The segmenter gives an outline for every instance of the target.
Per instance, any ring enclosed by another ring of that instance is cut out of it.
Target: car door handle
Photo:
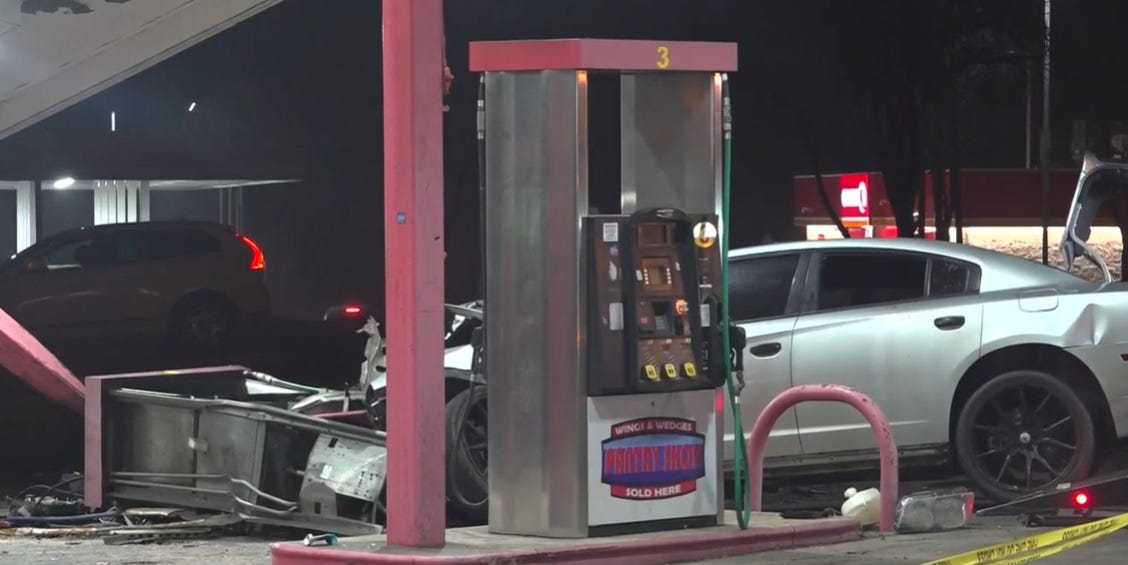
[[[934,325],[941,330],[952,330],[960,328],[965,324],[965,318],[962,316],[944,316],[946,317],[941,317],[934,320]]]
[[[771,343],[759,344],[751,347],[749,351],[754,356],[760,358],[764,358],[773,356],[779,353],[782,348],[782,344],[773,342]]]

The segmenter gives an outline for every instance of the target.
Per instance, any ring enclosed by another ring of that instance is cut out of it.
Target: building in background
[[[963,202],[963,241],[968,244],[1004,252],[1040,262],[1042,246],[1040,172],[1036,169],[965,169],[961,175]],[[824,174],[823,183],[830,201],[853,237],[897,237],[897,232],[882,173],[878,172]],[[793,212],[796,226],[803,228],[807,239],[829,239],[842,237],[823,206],[815,176],[805,175],[793,178]],[[1063,265],[1059,247],[1065,222],[1080,173],[1079,168],[1050,170],[1049,213],[1050,264]],[[1090,240],[1094,248],[1103,253],[1115,278],[1120,272],[1121,233],[1110,215],[1102,213],[1095,223]],[[935,239],[935,230],[931,175],[924,176],[924,206],[926,237]],[[1088,264],[1081,261],[1078,272],[1084,276],[1100,276],[1096,271],[1090,273]],[[956,241],[955,227],[949,229],[949,241]]]

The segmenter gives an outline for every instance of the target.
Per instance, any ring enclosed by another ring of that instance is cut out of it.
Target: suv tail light
[[[253,271],[257,271],[264,270],[266,265],[265,261],[265,257],[260,247],[250,238],[244,235],[240,235],[238,236],[251,251],[251,257],[248,268]]]

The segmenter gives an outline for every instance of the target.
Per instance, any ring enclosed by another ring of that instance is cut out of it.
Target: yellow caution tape
[[[922,565],[1017,565],[1031,562],[1088,542],[1128,526],[1128,513],[1076,526],[1060,529],[1013,541],[977,549],[942,559],[929,562]]]

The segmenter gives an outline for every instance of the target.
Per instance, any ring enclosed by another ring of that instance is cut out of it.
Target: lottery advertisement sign
[[[601,482],[609,486],[611,497],[629,500],[654,500],[678,497],[695,492],[698,480],[705,476],[705,436],[697,431],[696,422],[687,418],[651,417],[625,421],[611,425],[609,437],[601,443],[602,461]]]

